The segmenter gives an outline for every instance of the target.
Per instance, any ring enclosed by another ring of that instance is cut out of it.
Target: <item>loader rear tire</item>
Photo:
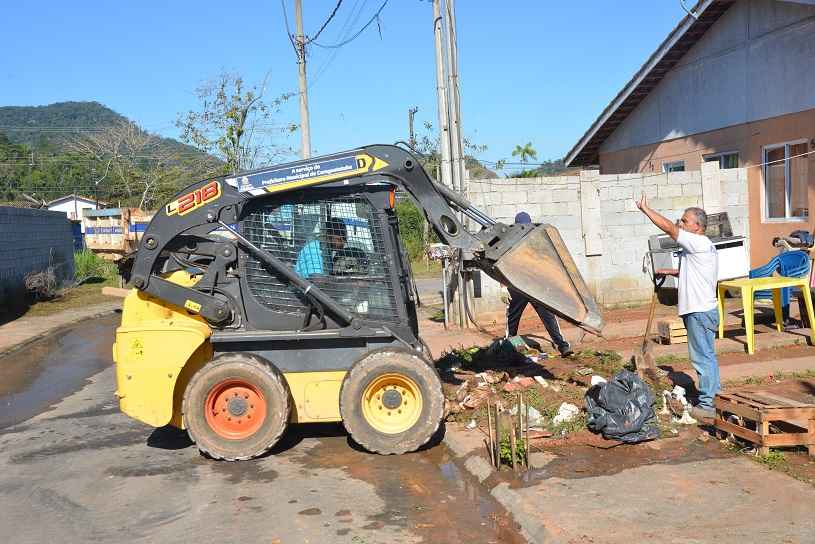
[[[444,398],[440,379],[435,369],[417,354],[406,351],[389,349],[368,354],[357,362],[346,375],[340,391],[340,410],[344,425],[354,441],[369,451],[382,454],[400,454],[417,450],[431,439],[438,429],[443,417],[444,407]]]
[[[271,449],[279,440],[286,428],[291,408],[290,395],[285,379],[278,369],[264,359],[255,355],[243,353],[231,353],[217,356],[193,375],[185,391],[183,402],[183,419],[187,431],[202,453],[214,459],[231,461],[246,460],[259,456]]]

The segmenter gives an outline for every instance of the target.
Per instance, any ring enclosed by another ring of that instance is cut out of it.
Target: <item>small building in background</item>
[[[48,210],[55,211],[64,212],[70,220],[81,220],[83,216],[83,210],[88,209],[97,210],[97,204],[95,199],[89,198],[74,194],[70,194],[58,198],[48,202],[46,206]],[[104,203],[99,202],[99,207],[104,207]]]

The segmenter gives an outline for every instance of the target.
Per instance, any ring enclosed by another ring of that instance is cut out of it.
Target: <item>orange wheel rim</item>
[[[243,380],[235,379],[218,383],[211,389],[207,397],[205,406],[206,420],[212,430],[217,434],[227,439],[238,440],[252,436],[262,425],[265,420],[267,411],[266,401],[256,386]]]

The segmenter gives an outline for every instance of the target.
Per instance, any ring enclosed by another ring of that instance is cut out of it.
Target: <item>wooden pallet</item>
[[[718,432],[731,433],[758,446],[760,454],[767,455],[771,447],[806,446],[810,456],[815,457],[815,404],[808,404],[763,391],[746,391],[731,393],[722,393],[716,396],[715,401],[716,418],[714,423]],[[741,424],[728,421],[726,414],[735,414],[741,418]],[[771,432],[770,424],[776,432]]]
[[[661,342],[665,344],[674,344],[687,343],[687,330],[685,329],[683,321],[675,319],[670,320],[662,320],[657,323],[657,329]]]

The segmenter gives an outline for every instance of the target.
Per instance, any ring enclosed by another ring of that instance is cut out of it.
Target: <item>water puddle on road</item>
[[[120,321],[120,315],[113,315],[76,325],[70,329],[52,334],[0,359],[0,429],[15,425],[40,413],[85,385],[88,378],[112,365],[111,347],[114,340],[115,329]]]
[[[332,436],[321,437],[318,443],[304,455],[295,459],[306,469],[340,468],[354,478],[371,484],[380,498],[386,503],[382,513],[367,519],[366,529],[375,530],[387,526],[398,527],[419,535],[427,542],[510,543],[526,542],[518,533],[518,527],[506,512],[481,486],[462,471],[454,462],[442,444],[416,453],[394,456],[382,456],[368,453],[351,444],[340,425],[333,427]],[[354,516],[353,507],[336,514],[348,517]]]

